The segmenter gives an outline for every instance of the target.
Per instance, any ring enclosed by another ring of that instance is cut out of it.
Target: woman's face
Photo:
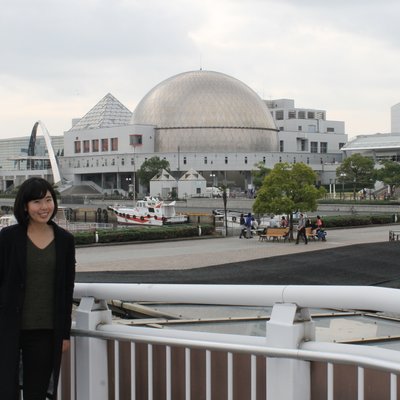
[[[54,208],[55,207],[53,199],[50,192],[48,190],[45,196],[41,199],[30,200],[27,204],[27,210],[29,217],[31,223],[40,223],[47,224],[53,214]]]

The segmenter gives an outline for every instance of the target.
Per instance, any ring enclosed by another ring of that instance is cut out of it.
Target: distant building
[[[203,176],[193,169],[191,169],[182,175],[178,182],[178,197],[183,198],[197,196],[206,196],[206,180]]]
[[[277,162],[304,162],[317,172],[319,182],[328,183],[334,178],[336,168],[342,157],[341,146],[348,140],[344,130],[344,121],[326,121],[326,111],[294,107],[294,100],[274,100],[264,101],[250,88],[241,81],[221,73],[209,71],[192,71],[176,75],[155,86],[140,102],[133,113],[109,93],[81,118],[73,120],[73,126],[64,133],[63,153],[56,152],[63,181],[75,185],[90,181],[107,191],[118,190],[128,192],[133,179],[137,179],[136,172],[147,159],[156,156],[169,162],[171,172],[176,178],[192,168],[203,176],[208,186],[225,185],[232,189],[246,190],[252,187],[251,172],[259,162],[270,168]],[[0,170],[0,177],[7,177],[5,187],[9,186],[12,179],[20,179],[37,171],[27,171],[21,175],[14,174],[16,166],[8,164],[7,170]],[[11,154],[19,154],[18,144]],[[140,189],[139,182],[135,182],[136,189]]]
[[[343,146],[342,150],[346,157],[356,153],[372,157],[377,163],[384,160],[391,160],[400,162],[400,132],[398,133],[389,133],[383,134],[379,133],[370,135],[360,135],[356,137]]]
[[[339,153],[341,148],[347,141],[347,136],[345,133],[345,125],[343,121],[336,121],[326,120],[326,110],[302,108],[295,108],[295,102],[291,99],[280,99],[276,100],[265,100],[278,128],[279,146],[279,152],[293,152],[317,154]]]
[[[164,169],[150,180],[150,196],[157,197],[165,199],[170,198],[172,195],[173,191],[178,192],[178,183],[176,179],[167,171]]]
[[[400,103],[397,103],[391,107],[391,133],[400,133]]]

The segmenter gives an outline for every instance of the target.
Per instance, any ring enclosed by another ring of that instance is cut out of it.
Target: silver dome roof
[[[242,82],[234,78],[218,72],[200,70],[178,74],[162,82],[156,86],[143,98],[134,111],[131,124],[148,124],[157,126],[156,141],[156,151],[163,152],[176,151],[177,146],[186,151],[277,151],[277,136],[275,123],[266,105],[256,93]]]

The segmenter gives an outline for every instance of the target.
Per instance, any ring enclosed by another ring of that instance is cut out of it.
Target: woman
[[[19,372],[20,358],[22,362],[22,368],[24,400],[45,400],[51,380],[53,384],[52,392],[56,394],[62,352],[69,348],[72,303],[75,269],[75,249],[73,236],[51,221],[57,212],[57,199],[53,188],[46,180],[39,178],[30,178],[22,184],[17,194],[14,205],[14,213],[18,224],[0,230],[0,400],[14,400],[18,399]]]

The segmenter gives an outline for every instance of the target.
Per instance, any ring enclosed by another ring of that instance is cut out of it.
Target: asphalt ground
[[[236,237],[227,238],[139,244],[77,249],[77,282],[151,283],[219,284],[312,285],[371,285],[396,288],[400,288],[400,241],[388,242],[388,230],[397,228],[386,226],[328,231],[328,242],[311,242],[307,245],[281,242],[260,242],[256,238],[249,240],[240,240]]]

